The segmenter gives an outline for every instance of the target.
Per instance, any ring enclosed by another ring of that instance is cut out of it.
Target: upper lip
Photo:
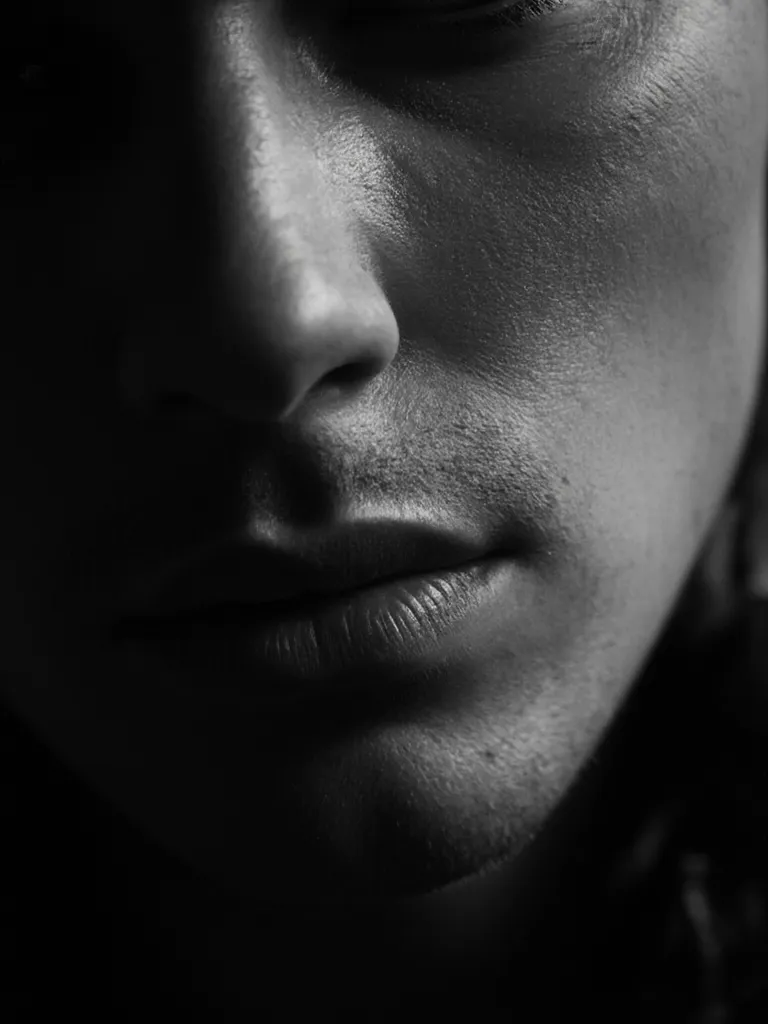
[[[278,546],[255,537],[225,543],[175,564],[137,586],[131,602],[132,617],[167,618],[232,603],[267,606],[308,596],[349,592],[379,580],[399,578],[456,567],[476,560],[487,553],[475,538],[422,523],[390,520],[349,524],[330,533],[305,535],[289,546]]]

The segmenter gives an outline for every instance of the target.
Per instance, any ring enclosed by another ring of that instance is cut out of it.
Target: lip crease
[[[279,546],[251,537],[207,548],[140,581],[131,589],[126,614],[114,624],[113,639],[119,650],[130,650],[161,665],[186,689],[237,690],[264,704],[320,698],[333,691],[359,694],[429,673],[477,648],[493,632],[505,558],[479,538],[422,522],[381,520],[344,524],[332,533],[296,535],[292,544]]]
[[[388,520],[366,521],[339,526],[332,532],[296,535],[291,544],[278,546],[257,536],[241,537],[197,553],[133,584],[124,603],[128,618],[168,620],[180,617],[250,615],[270,616],[294,612],[336,596],[343,596],[376,584],[437,571],[456,568],[484,557],[488,551],[483,541],[461,532],[450,532],[422,522]]]
[[[485,641],[494,631],[494,609],[498,602],[501,560],[490,558],[447,570],[393,580],[341,594],[319,596],[302,607],[293,602],[291,609],[278,612],[276,603],[254,605],[227,603],[171,617],[127,621],[116,632],[118,642],[157,656],[184,686],[219,691],[235,688],[268,703],[318,697],[331,691],[361,694],[398,680],[414,679],[425,671],[433,671]]]

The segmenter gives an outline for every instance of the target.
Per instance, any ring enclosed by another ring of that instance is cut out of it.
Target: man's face
[[[71,0],[65,42],[47,33],[62,22],[60,3],[16,18],[4,61],[29,61],[23,88],[7,83],[0,253],[6,330],[1,364],[3,694],[9,705],[73,768],[171,852],[237,886],[341,895],[345,881],[401,894],[445,885],[522,848],[558,804],[636,680],[722,503],[753,415],[761,363],[764,307],[764,169],[768,108],[764,0],[564,0],[540,19],[494,27],[479,20],[494,5],[465,3],[471,19],[452,29],[413,27],[454,5],[402,0],[370,30],[343,25],[345,6],[271,1],[123,4]],[[298,539],[366,516],[420,518],[468,530],[507,559],[484,629],[410,677],[407,667],[378,682],[375,712],[268,710],[257,694],[266,682],[255,670],[252,694],[229,695],[223,679],[200,682],[113,638],[132,585],[174,561],[269,522]]]

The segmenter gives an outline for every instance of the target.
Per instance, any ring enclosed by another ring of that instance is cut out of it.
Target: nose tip
[[[170,295],[161,301],[163,309],[122,352],[121,380],[125,399],[146,413],[156,406],[182,402],[209,406],[230,417],[252,421],[281,421],[292,417],[306,401],[335,401],[358,393],[393,362],[399,347],[399,326],[390,303],[373,274],[359,262],[353,264],[348,251],[339,251],[318,261],[311,253],[285,267],[285,260],[279,252],[271,263],[263,256],[225,281],[221,269],[193,289],[188,287],[189,299]]]
[[[366,292],[364,288],[343,293],[336,288],[326,302],[274,304],[278,308],[240,323],[189,325],[183,333],[173,321],[163,329],[169,333],[158,344],[166,351],[162,367],[156,350],[154,359],[148,358],[146,345],[123,353],[122,377],[124,388],[131,392],[133,405],[146,409],[153,404],[185,403],[206,406],[229,417],[251,422],[280,422],[289,419],[305,405],[350,399],[387,368],[397,353],[399,341],[398,325],[385,297],[376,295],[373,281]]]
[[[361,268],[340,282],[339,276],[322,278],[312,269],[305,279],[291,282],[284,295],[273,294],[270,308],[261,316],[256,310],[228,335],[232,365],[218,363],[219,387],[214,397],[215,380],[210,367],[197,381],[197,393],[240,415],[278,421],[291,417],[307,401],[335,400],[355,394],[388,367],[399,349],[399,330],[392,308],[374,279]]]

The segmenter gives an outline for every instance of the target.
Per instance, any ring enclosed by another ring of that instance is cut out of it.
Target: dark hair
[[[573,991],[587,988],[609,1021],[673,1021],[677,1024],[745,1024],[768,1021],[768,339],[763,352],[762,384],[749,435],[725,501],[683,589],[662,637],[595,762],[615,762],[615,785],[602,794],[600,810],[589,830],[603,839],[600,856],[588,852],[590,885],[580,887],[583,894],[561,904],[558,913],[572,921],[571,948],[566,937],[559,956],[573,965]]]

